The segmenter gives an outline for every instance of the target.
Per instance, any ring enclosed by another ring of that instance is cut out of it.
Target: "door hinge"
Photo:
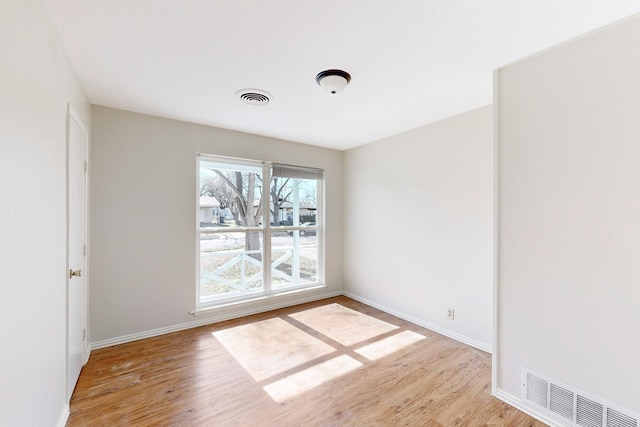
[[[86,256],[86,251],[87,253],[86,246],[87,245],[83,245],[83,251],[82,249],[83,256]]]
[[[86,173],[88,169],[88,164],[86,160],[84,162],[84,173]]]
[[[83,342],[86,342],[86,328],[84,328],[83,331]]]

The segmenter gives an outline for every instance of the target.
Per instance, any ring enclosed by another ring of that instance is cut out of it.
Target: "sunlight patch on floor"
[[[426,338],[422,335],[411,331],[404,331],[394,335],[383,339],[355,350],[359,354],[373,361],[389,355],[401,349]]]
[[[339,304],[334,303],[291,314],[289,316],[321,333],[345,346],[350,346],[358,343],[399,328],[394,325],[345,307]]]
[[[335,349],[278,317],[214,332],[213,334],[256,381],[262,381],[290,369],[335,351]]]
[[[263,388],[272,398],[276,402],[281,403],[304,392],[308,391],[330,380],[345,374],[363,366],[361,363],[346,355],[342,355],[337,357],[303,370],[268,385]]]
[[[258,382],[262,382],[264,391],[278,404],[286,401],[360,367],[368,362],[386,357],[427,337],[334,303],[302,311],[213,332],[214,336],[249,374]],[[365,358],[356,361],[354,352]],[[291,324],[286,318],[293,319]],[[307,328],[315,330],[316,334]]]

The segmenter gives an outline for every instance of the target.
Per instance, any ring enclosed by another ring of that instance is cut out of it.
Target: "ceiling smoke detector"
[[[240,100],[246,104],[256,106],[260,106],[267,105],[270,101],[271,95],[264,91],[253,89],[242,89],[235,94],[240,98]]]
[[[351,79],[350,74],[345,71],[336,69],[330,69],[318,73],[316,77],[316,81],[320,87],[330,94],[336,94],[344,90],[349,83]]]

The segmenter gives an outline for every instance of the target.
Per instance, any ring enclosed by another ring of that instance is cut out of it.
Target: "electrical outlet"
[[[448,308],[447,311],[447,315],[448,319],[453,320],[454,320],[455,316],[454,309],[452,308]]]

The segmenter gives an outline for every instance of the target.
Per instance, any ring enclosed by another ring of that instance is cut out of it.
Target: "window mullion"
[[[300,278],[300,240],[299,236],[300,232],[293,232],[293,243],[294,247],[293,251],[292,274],[293,279],[294,283],[298,282]],[[299,179],[295,178],[292,181],[294,190],[293,193],[293,205],[294,225],[299,225],[299,219],[300,215],[299,208],[300,201],[299,200]]]
[[[265,162],[263,165],[263,192],[262,196],[263,200],[262,204],[263,208],[263,288],[265,293],[267,294],[271,293],[271,220],[270,216],[271,198],[271,164]]]

